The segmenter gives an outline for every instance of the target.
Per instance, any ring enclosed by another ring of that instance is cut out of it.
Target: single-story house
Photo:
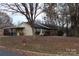
[[[25,24],[25,23],[26,22],[22,23],[18,26],[16,28],[15,26],[11,27],[7,27],[3,28],[3,35],[8,36],[29,36],[33,35],[31,26],[29,24]]]
[[[8,36],[6,35],[11,36],[21,36],[19,35],[23,36],[21,35],[26,36],[32,36],[33,35],[32,28],[28,23],[29,22],[22,22],[19,26],[15,27],[16,26],[11,27],[7,27],[3,28],[3,35],[4,35]],[[35,24],[34,26],[36,35],[57,35],[57,27],[52,27],[54,26],[50,27],[45,25],[39,24]]]

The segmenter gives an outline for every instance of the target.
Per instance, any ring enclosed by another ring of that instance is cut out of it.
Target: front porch
[[[19,36],[24,35],[23,31],[24,27],[6,27],[8,28],[4,28],[3,35],[8,36]]]

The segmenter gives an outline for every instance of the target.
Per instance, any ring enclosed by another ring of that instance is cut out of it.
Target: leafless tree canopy
[[[0,13],[0,29],[7,27],[13,26],[11,18],[5,13],[1,12]]]
[[[5,3],[2,3],[1,6],[3,6],[6,7],[7,9],[4,9],[5,11],[9,11],[9,12],[17,13],[18,12],[22,14],[27,18],[28,22],[32,26],[33,23],[33,24],[37,16],[40,15],[43,11],[41,10],[42,9],[41,6],[40,6],[41,4],[38,3],[21,3],[19,4],[19,3],[7,4],[7,3],[5,4]],[[8,9],[8,10],[7,9]]]

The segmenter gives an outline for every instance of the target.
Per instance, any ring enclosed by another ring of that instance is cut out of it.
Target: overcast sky
[[[10,17],[12,18],[13,22],[13,24],[17,24],[23,22],[27,22],[26,18],[24,16],[20,15],[11,15]]]
[[[18,14],[19,15],[15,14],[9,14],[9,15],[12,19],[13,20],[13,24],[17,24],[16,25],[19,23],[23,22],[27,22],[27,20],[25,16]],[[43,19],[44,13],[43,13],[39,15],[36,19],[40,20],[41,22]]]

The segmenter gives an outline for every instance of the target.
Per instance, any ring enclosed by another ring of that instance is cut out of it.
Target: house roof
[[[52,29],[50,30],[55,29],[59,28],[58,27],[54,25],[50,26],[45,24],[38,23],[34,23],[34,27],[40,29]],[[20,24],[28,24],[28,22],[23,22]]]
[[[2,28],[5,29],[24,29],[24,27],[4,27],[6,28]]]

